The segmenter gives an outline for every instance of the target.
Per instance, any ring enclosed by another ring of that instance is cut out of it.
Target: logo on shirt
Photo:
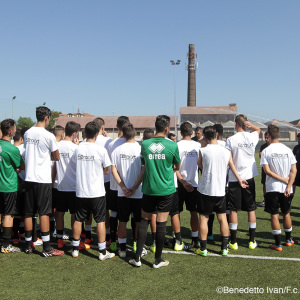
[[[254,143],[246,144],[248,143],[238,143],[238,147],[241,148],[250,148],[254,147]]]
[[[27,138],[26,141],[27,145],[28,144],[38,145],[39,144],[39,140]]]
[[[198,155],[199,154],[195,151],[193,151],[187,152],[189,151],[184,151],[183,154],[183,156],[190,157],[197,157]]]
[[[161,143],[155,144],[157,143],[153,143],[148,147],[151,152],[154,153],[161,153],[165,148]]]
[[[135,157],[137,156],[133,155],[120,154],[120,159],[125,160],[134,160],[137,158]]]
[[[288,158],[288,154],[282,154],[272,153],[271,156],[273,158],[284,158],[282,159]]]
[[[60,153],[60,157],[65,158],[69,158],[69,153]]]
[[[89,161],[94,161],[94,156],[83,156],[85,155],[78,154],[78,160]]]
[[[211,183],[212,178],[212,174],[210,173],[206,174],[208,175],[201,175],[203,176],[203,180],[208,183]]]

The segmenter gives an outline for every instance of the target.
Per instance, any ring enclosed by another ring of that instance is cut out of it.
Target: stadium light
[[[13,102],[16,98],[16,96],[13,96],[12,99],[12,120],[13,118]]]

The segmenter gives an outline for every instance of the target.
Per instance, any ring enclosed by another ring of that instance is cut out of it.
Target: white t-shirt
[[[52,183],[51,172],[51,153],[57,150],[57,145],[55,137],[52,133],[48,132],[45,128],[41,127],[32,127],[25,132],[24,136],[25,158],[25,181],[41,183]]]
[[[115,149],[112,154],[112,163],[117,169],[120,176],[124,183],[127,188],[131,188],[135,183],[141,172],[141,146],[136,142],[134,143],[125,143]],[[142,194],[141,189],[142,185],[140,185],[133,195],[127,198],[134,198],[138,199],[142,198]],[[118,184],[118,196],[123,197],[125,196],[123,191]]]
[[[179,151],[179,155],[181,160],[181,165],[179,171],[184,180],[190,184],[194,187],[197,187],[199,179],[197,162],[199,157],[199,153],[201,146],[201,144],[192,140],[182,140],[177,143]]]
[[[258,175],[258,172],[255,159],[255,148],[258,142],[259,138],[259,134],[255,131],[251,133],[247,132],[239,132],[227,139],[226,144],[226,148],[232,152],[233,162],[240,176],[245,180],[250,179]],[[230,169],[229,174],[229,182],[233,182],[238,181]]]
[[[19,149],[20,153],[20,154],[22,157],[23,161],[25,161],[25,151],[24,144],[22,144],[16,147]],[[25,170],[23,170],[18,174],[20,178],[24,181],[25,179]]]
[[[281,143],[271,143],[268,147],[263,150],[261,156],[261,166],[265,165],[269,165],[271,171],[285,178],[289,177],[290,172],[292,164],[296,164],[296,160],[291,149]],[[266,192],[275,192],[284,193],[286,189],[287,185],[286,184],[267,175],[266,178]],[[291,192],[293,191],[291,188]]]
[[[105,196],[104,177],[103,169],[110,166],[111,164],[107,151],[105,148],[94,143],[86,142],[80,144],[75,151],[75,155],[73,155],[72,159],[76,164],[76,196],[80,198],[92,198],[101,197]]]
[[[218,144],[222,146],[222,147],[226,147],[226,142],[222,140],[217,140]]]
[[[110,142],[110,144],[108,146],[108,151],[110,158],[112,158],[112,154],[115,149],[120,146],[126,142],[126,139],[124,137],[120,137]],[[110,176],[110,189],[116,191],[118,190],[118,185],[113,177],[112,173]]]
[[[103,147],[108,151],[108,146],[112,141],[112,139],[108,137],[106,137],[102,135],[98,135],[96,140],[95,143]],[[111,171],[111,169],[109,169],[109,174],[105,174],[104,177],[104,181],[105,183],[110,181]]]
[[[76,165],[72,159],[73,155],[75,155],[75,151],[79,147],[71,141],[67,141],[63,140],[58,143],[58,148],[60,155],[60,160],[56,162],[57,178],[57,188],[59,191],[72,192],[76,191]]]
[[[209,144],[205,147],[200,149],[202,156],[202,163],[203,167],[201,176],[198,187],[198,191],[202,194],[210,196],[216,196],[220,197],[225,196],[226,177],[227,173],[227,168],[230,158],[230,152],[219,144]]]

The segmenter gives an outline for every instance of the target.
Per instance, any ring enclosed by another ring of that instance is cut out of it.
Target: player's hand
[[[131,194],[130,190],[125,186],[121,188],[123,189],[122,190],[126,197],[130,196]]]
[[[289,197],[290,195],[291,188],[289,187],[287,187],[284,193],[285,198],[286,197]]]
[[[246,180],[242,179],[238,181],[240,182],[239,183],[242,188],[248,188],[249,186],[248,182]]]
[[[288,184],[289,180],[289,177],[287,177],[286,179],[285,177],[284,183],[287,184]]]
[[[244,128],[247,129],[251,128],[252,126],[250,122],[251,121],[245,121],[243,124]]]
[[[189,192],[193,192],[194,188],[193,186],[185,181],[184,181],[183,185],[185,189]]]

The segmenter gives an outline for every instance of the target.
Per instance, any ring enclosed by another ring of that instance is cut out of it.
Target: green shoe
[[[115,252],[116,250],[117,252],[117,243],[116,242],[112,242],[110,246],[110,250]]]
[[[135,240],[133,243],[133,252],[136,252],[137,248],[137,243]]]
[[[182,242],[179,246],[175,241],[174,250],[177,251],[182,251],[184,247],[184,243]]]
[[[229,251],[228,249],[222,249],[221,252],[222,256],[227,256]]]
[[[206,257],[208,253],[207,249],[206,249],[202,251],[201,252],[200,248],[196,250],[195,249],[195,254],[196,254]]]
[[[155,245],[151,245],[150,249],[154,254],[156,251],[156,246]]]
[[[238,250],[238,246],[237,242],[233,244],[232,245],[229,241],[229,245],[230,249],[234,250]]]
[[[250,240],[249,245],[249,249],[254,250],[257,246],[257,245],[256,241],[252,242]]]

